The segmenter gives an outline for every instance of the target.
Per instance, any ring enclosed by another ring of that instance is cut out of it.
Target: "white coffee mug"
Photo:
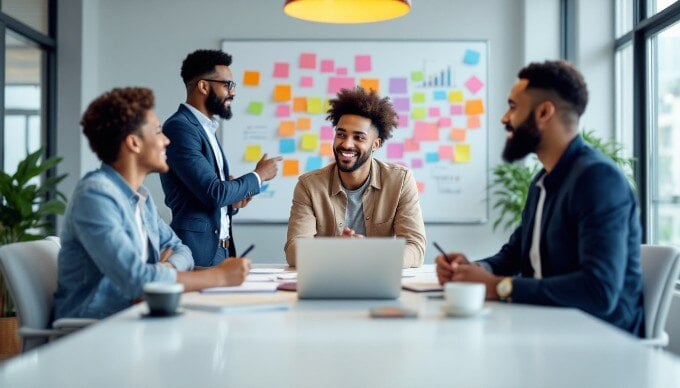
[[[482,283],[460,282],[449,282],[444,285],[445,297],[445,303],[448,309],[452,312],[464,314],[469,314],[474,313],[482,309],[486,295],[486,286]]]

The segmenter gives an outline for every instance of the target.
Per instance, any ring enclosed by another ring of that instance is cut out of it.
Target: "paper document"
[[[407,282],[402,284],[402,288],[409,291],[418,292],[426,292],[439,291],[443,291],[443,287],[439,283],[435,282]]]
[[[211,312],[224,313],[254,312],[265,311],[276,311],[287,310],[297,297],[295,294],[287,293],[253,293],[249,294],[237,293],[211,294],[199,293],[186,293],[182,297],[182,305],[184,308]]]
[[[283,268],[251,268],[249,272],[251,274],[277,274],[285,272]]]
[[[276,292],[277,283],[273,282],[263,282],[246,282],[239,286],[223,287],[215,287],[203,289],[199,292],[206,294],[235,293],[249,293],[272,292]]]

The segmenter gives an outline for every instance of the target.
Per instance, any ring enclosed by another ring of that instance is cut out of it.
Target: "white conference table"
[[[290,300],[290,310],[241,313],[219,313],[190,310],[175,318],[140,318],[147,306],[136,305],[96,325],[10,360],[0,367],[0,387],[380,387],[665,387],[680,387],[680,360],[669,354],[642,346],[633,337],[575,309],[487,303],[489,314],[468,318],[447,318],[440,312],[441,300],[431,300],[420,294],[404,291],[398,301],[298,301],[294,293],[277,293],[276,297]],[[369,307],[397,303],[417,309],[420,315],[414,319],[373,319],[368,316]],[[200,294],[185,294],[184,300],[198,300],[216,297]],[[433,279],[430,265],[418,279]]]

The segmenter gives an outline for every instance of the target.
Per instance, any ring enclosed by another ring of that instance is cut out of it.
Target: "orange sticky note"
[[[450,139],[456,141],[465,141],[466,139],[466,133],[465,129],[452,128],[450,132]]]
[[[248,70],[244,71],[243,81],[243,85],[246,86],[259,86],[260,78],[260,72],[258,71],[251,70]]]
[[[273,95],[274,101],[278,102],[282,102],[289,101],[291,98],[291,86],[282,84],[280,85],[275,85]]]
[[[299,160],[295,159],[284,159],[282,165],[282,175],[285,176],[295,176],[299,175]]]
[[[322,156],[326,156],[331,157],[333,156],[332,145],[330,142],[322,142],[320,148],[319,154]]]
[[[476,116],[472,115],[474,116],[467,116],[467,128],[470,129],[474,129],[479,128],[481,127],[480,116]]]
[[[306,112],[307,110],[307,101],[306,97],[297,97],[293,99],[293,112]]]
[[[296,128],[299,130],[307,130],[311,129],[311,119],[308,117],[297,118]]]
[[[361,78],[360,81],[360,86],[367,91],[372,90],[379,94],[379,79],[375,78]]]
[[[465,107],[465,114],[470,115],[476,115],[484,113],[484,109],[483,102],[481,99],[476,99],[474,100],[470,100],[466,102]]]
[[[425,190],[425,183],[420,181],[417,181],[416,184],[417,184],[417,188],[419,193],[423,193]]]
[[[281,121],[279,125],[278,135],[282,136],[294,136],[295,132],[295,122],[293,121]]]

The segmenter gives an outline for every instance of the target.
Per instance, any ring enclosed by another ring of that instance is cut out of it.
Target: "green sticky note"
[[[307,99],[307,113],[312,114],[318,114],[323,112],[323,101],[321,98],[315,97],[311,97]]]
[[[422,71],[415,71],[411,72],[411,80],[416,82],[423,81],[424,79],[424,75]]]
[[[249,103],[247,111],[249,114],[256,115],[261,115],[263,110],[263,103],[261,102],[253,101]]]
[[[417,107],[412,109],[412,118],[415,119],[425,119],[426,117],[426,111],[425,107]]]
[[[426,98],[425,93],[421,92],[417,92],[412,94],[412,101],[415,103],[424,103]]]

